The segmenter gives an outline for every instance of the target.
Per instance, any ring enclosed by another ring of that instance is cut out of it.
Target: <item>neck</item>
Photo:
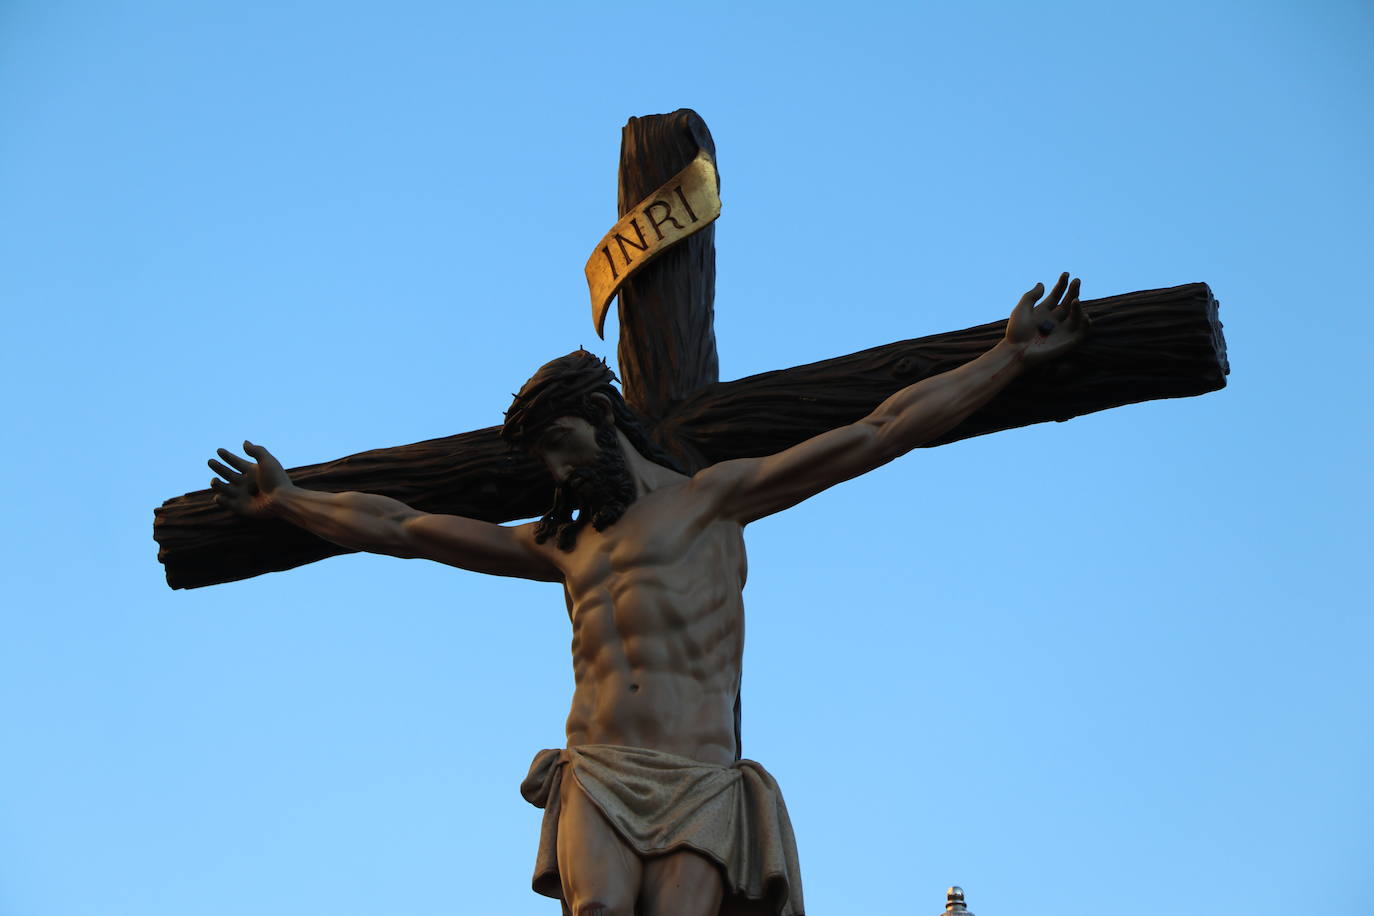
[[[616,434],[630,475],[636,490],[636,498],[642,497],[653,490],[685,480],[685,476],[650,460],[642,455],[618,428]]]

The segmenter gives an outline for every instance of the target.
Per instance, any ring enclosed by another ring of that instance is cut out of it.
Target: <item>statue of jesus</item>
[[[574,689],[564,748],[539,752],[520,791],[545,812],[533,886],[576,916],[709,916],[720,914],[803,916],[802,890],[791,826],[778,786],[759,764],[739,758],[735,714],[740,682],[744,631],[745,526],[897,458],[957,425],[1026,369],[1067,353],[1088,333],[1077,280],[1064,273],[1046,297],[1041,283],[1021,297],[998,344],[975,360],[896,392],[867,416],[769,456],[723,461],[687,477],[653,445],[620,396],[605,363],[582,349],[546,364],[524,385],[506,414],[503,437],[543,462],[557,484],[553,505],[539,521],[515,526],[422,512],[382,495],[316,492],[295,486],[279,461],[263,446],[244,442],[248,460],[222,448],[210,463],[216,502],[248,517],[284,519],[346,548],[409,558],[426,558],[472,571],[561,583],[571,623]]]

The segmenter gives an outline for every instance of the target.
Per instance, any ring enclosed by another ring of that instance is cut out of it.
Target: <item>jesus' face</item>
[[[556,483],[560,485],[577,469],[591,467],[595,464],[600,447],[596,440],[596,429],[584,418],[572,416],[565,416],[554,419],[543,432],[534,445],[533,452],[548,468]]]
[[[578,416],[564,416],[552,420],[535,441],[532,452],[549,470],[555,481],[554,504],[542,521],[537,536],[541,539],[557,531],[559,548],[570,550],[581,527],[588,522],[599,532],[619,519],[636,497],[635,488],[615,426],[608,420],[597,427]],[[575,522],[572,516],[574,510],[578,513]]]

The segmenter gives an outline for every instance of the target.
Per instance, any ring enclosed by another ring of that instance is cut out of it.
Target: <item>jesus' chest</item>
[[[647,498],[632,506],[620,520],[599,533],[589,526],[580,532],[574,550],[562,557],[570,610],[576,619],[582,612],[653,613],[669,612],[673,616],[707,613],[724,602],[737,603],[747,574],[742,529],[735,523],[695,518],[672,501]]]

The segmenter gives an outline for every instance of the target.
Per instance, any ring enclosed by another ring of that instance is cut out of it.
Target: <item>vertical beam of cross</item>
[[[656,423],[676,405],[719,379],[714,329],[715,255],[715,224],[710,224],[673,246],[629,279],[620,288],[618,304],[620,335],[617,356],[623,394],[631,407],[648,420],[660,445],[692,471],[704,466],[704,460],[686,439],[659,434]],[[715,146],[706,124],[694,110],[681,109],[670,114],[631,118],[623,129],[618,180],[618,215],[622,215],[674,176],[704,150],[715,160]]]

